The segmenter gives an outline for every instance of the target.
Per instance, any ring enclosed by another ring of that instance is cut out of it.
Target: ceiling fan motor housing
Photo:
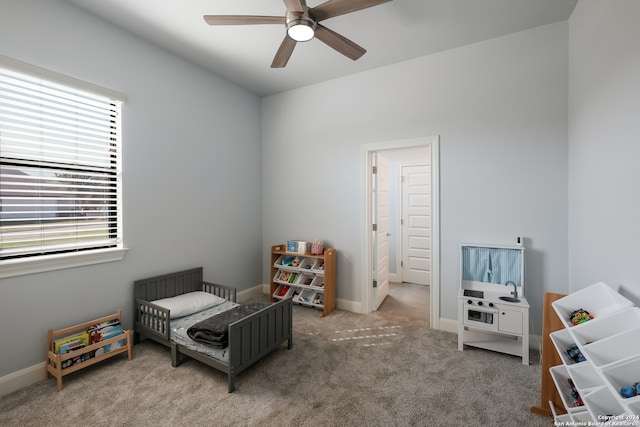
[[[305,4],[303,12],[287,11],[286,16],[286,28],[289,35],[291,35],[292,28],[300,26],[299,29],[304,29],[308,32],[308,36],[304,38],[307,40],[301,40],[295,37],[291,37],[298,41],[307,41],[313,38],[316,27],[316,21],[309,12],[309,9]]]

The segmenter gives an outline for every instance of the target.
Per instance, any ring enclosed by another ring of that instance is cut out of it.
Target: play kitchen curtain
[[[515,282],[517,286],[521,286],[522,274],[522,263],[521,261],[522,251],[517,249],[469,246],[464,246],[461,248],[462,264],[462,280],[474,281],[498,284],[503,284],[509,281]]]

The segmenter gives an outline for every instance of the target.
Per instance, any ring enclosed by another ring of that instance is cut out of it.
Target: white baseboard
[[[356,313],[363,313],[362,308],[362,304],[359,302],[348,300],[341,299],[337,299],[336,304],[337,309],[348,311]]]
[[[242,302],[242,303],[254,300],[255,299],[263,294],[269,294],[269,285],[257,285],[252,288],[237,292],[236,298],[238,302]],[[265,286],[267,287],[265,291]]]
[[[38,364],[4,376],[0,378],[0,396],[4,396],[35,383],[46,379],[46,364],[44,362]]]
[[[443,331],[458,334],[458,329],[457,322],[458,321],[445,318],[440,318],[439,321],[439,330]]]

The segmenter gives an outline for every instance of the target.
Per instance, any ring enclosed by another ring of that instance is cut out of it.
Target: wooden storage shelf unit
[[[293,302],[302,305],[322,310],[322,318],[336,309],[336,250],[331,248],[325,248],[322,255],[303,254],[287,252],[285,244],[272,246],[271,251],[270,295],[271,301],[293,296]],[[297,257],[299,262],[298,266],[282,266],[277,263],[284,257]],[[289,286],[288,291],[283,295],[278,295],[275,291],[284,286]],[[289,277],[291,281],[282,279],[282,274],[287,275],[295,273],[295,278]],[[320,302],[314,302],[314,295],[321,295]],[[310,284],[303,283],[305,278],[312,279]],[[306,294],[313,294],[310,301],[306,299]],[[314,268],[318,263],[322,264],[322,269]]]
[[[58,330],[48,330],[46,373],[46,379],[53,375],[57,380],[57,390],[62,391],[62,377],[99,362],[122,353],[127,352],[129,361],[132,359],[132,353],[131,332],[123,329],[123,333],[65,354],[56,354],[53,349],[53,344],[56,339],[74,335],[78,333],[86,332],[91,326],[114,320],[121,321],[121,310],[118,310],[116,313],[100,318]],[[75,358],[84,356],[88,354],[93,354],[98,350],[115,344],[123,340],[125,341],[125,345],[121,347],[112,349],[99,355],[84,360],[62,369],[63,362]]]

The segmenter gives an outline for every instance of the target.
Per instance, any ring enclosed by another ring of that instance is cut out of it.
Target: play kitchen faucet
[[[513,285],[514,287],[514,291],[512,292],[510,292],[516,300],[518,298],[517,285],[512,281],[507,281],[505,284],[505,286]]]

